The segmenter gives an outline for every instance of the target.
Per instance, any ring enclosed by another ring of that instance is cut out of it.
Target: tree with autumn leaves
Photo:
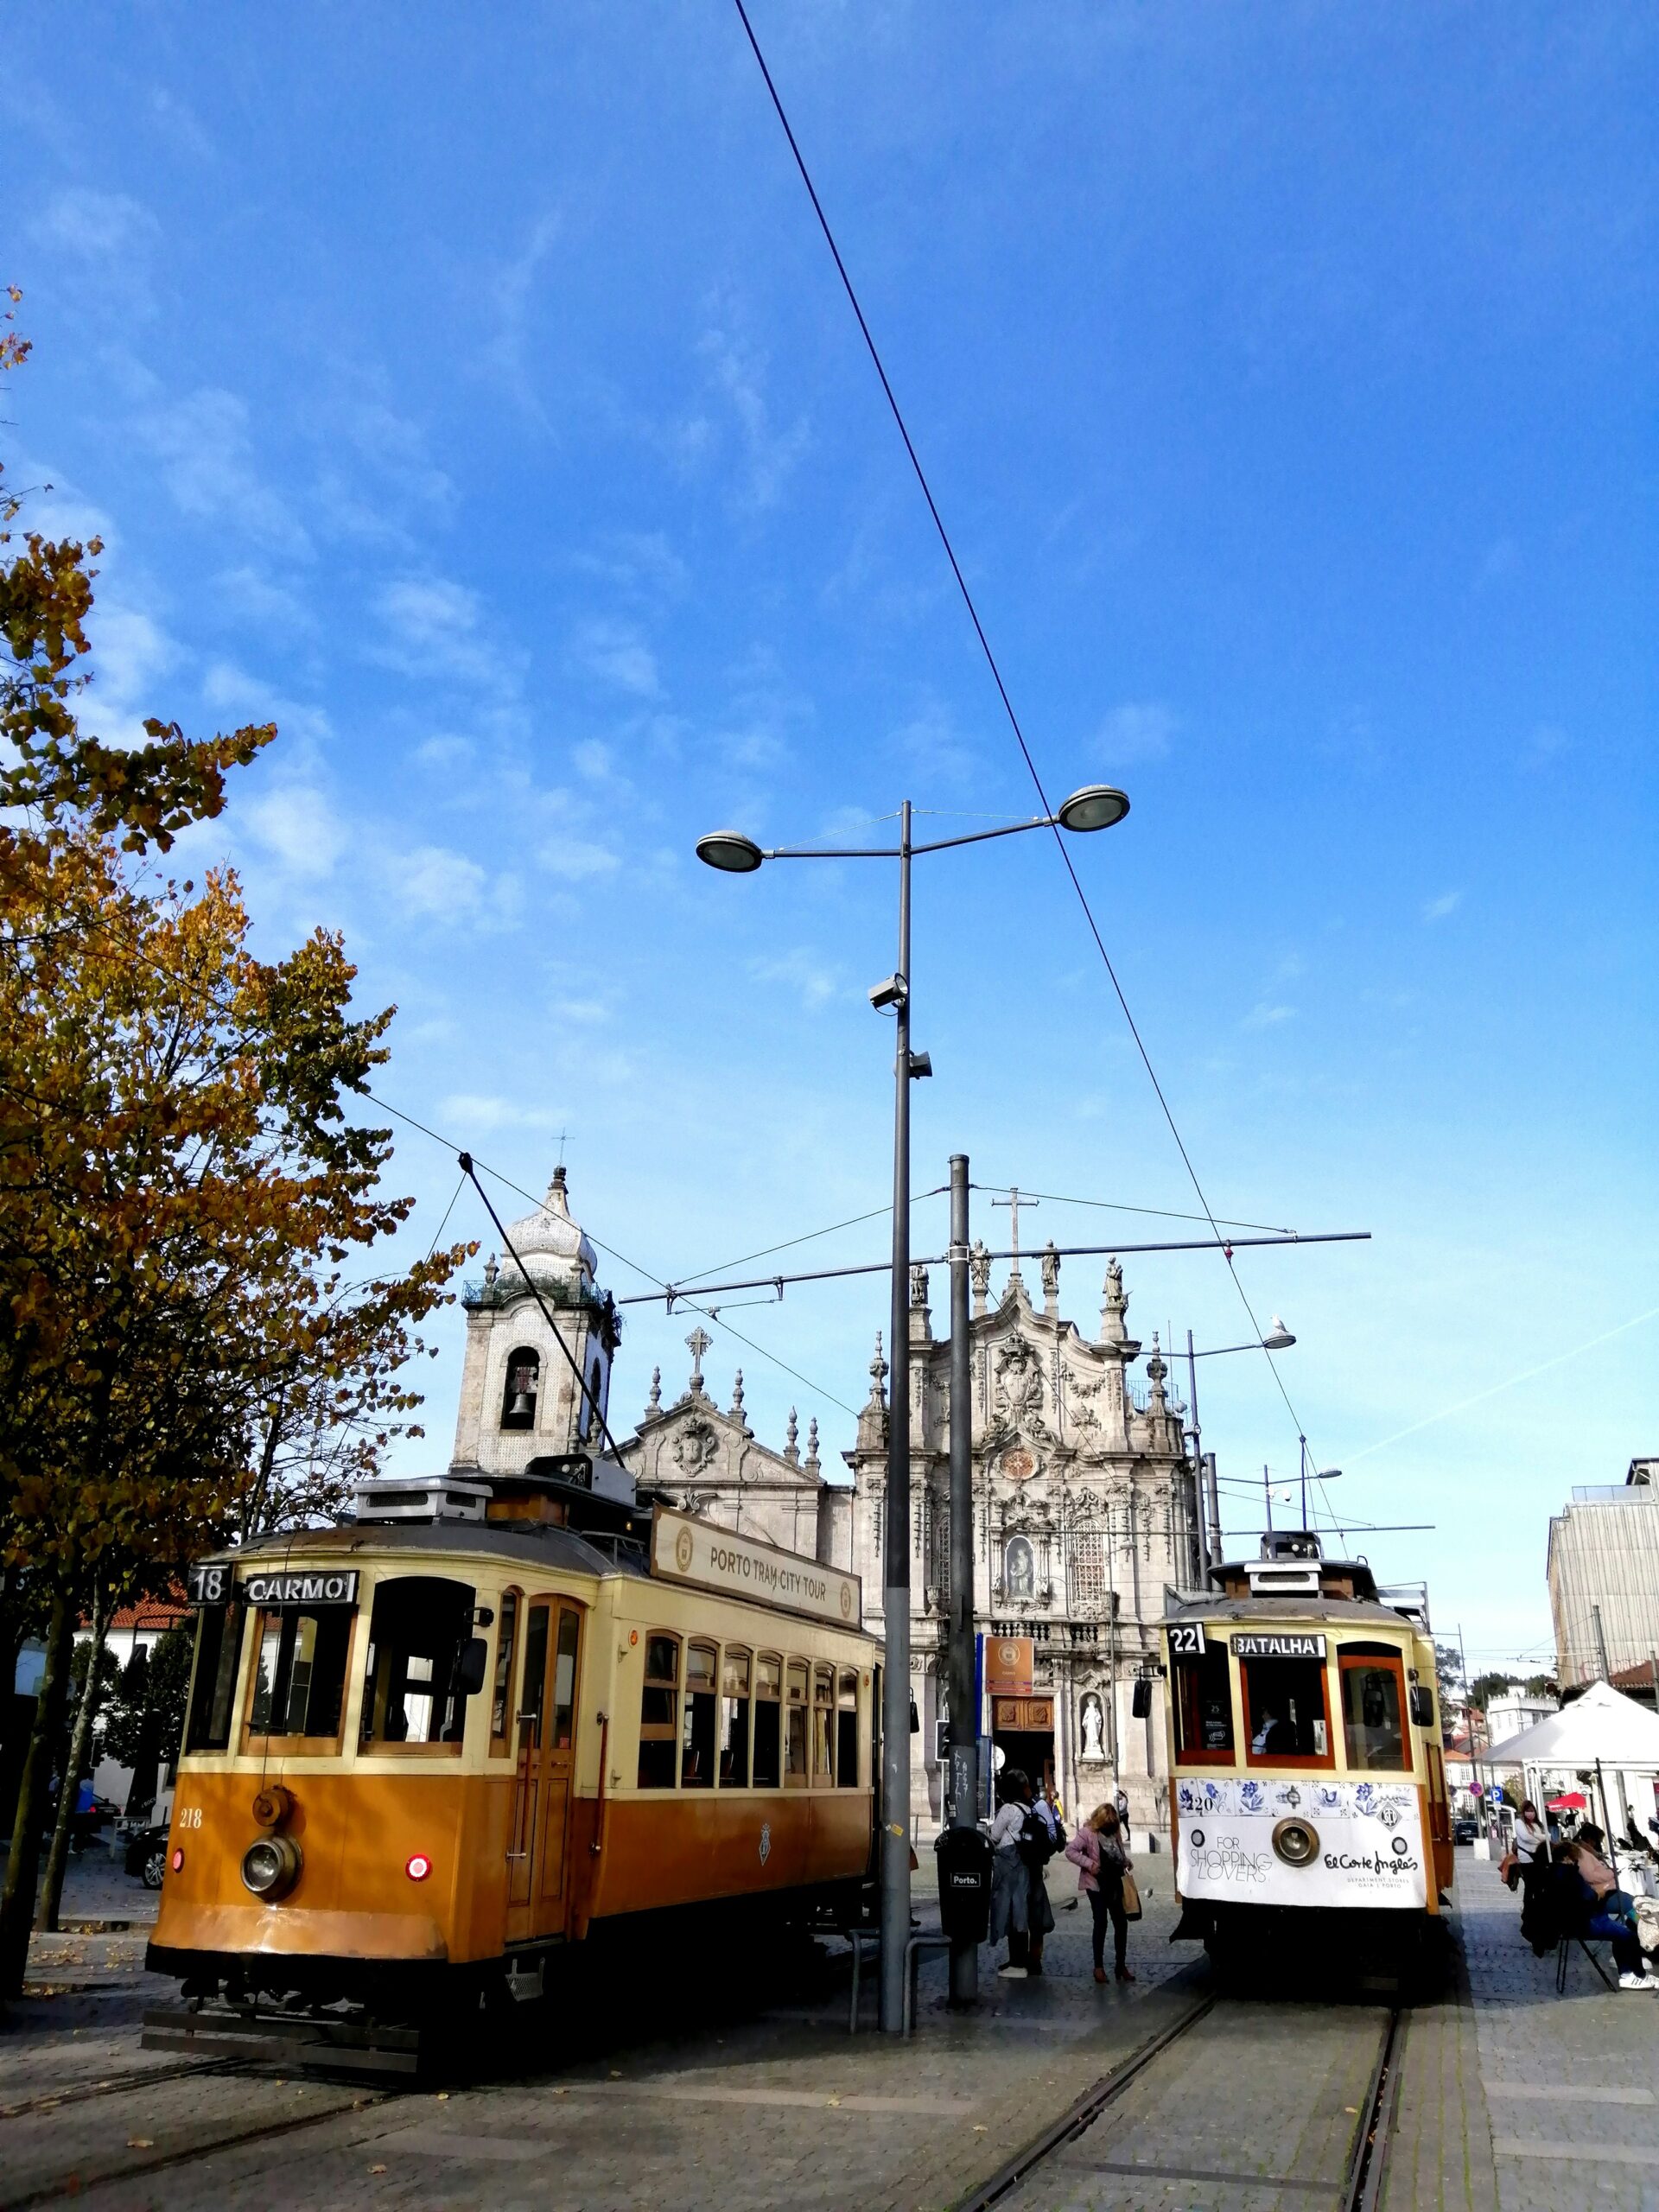
[[[43,1628],[46,1661],[0,1907],[0,1997],[21,1985],[55,1745],[62,1740],[73,1635],[83,1614],[99,1627],[124,1597],[174,1586],[188,1561],[214,1544],[325,1514],[340,1503],[421,1402],[402,1372],[468,1246],[454,1245],[396,1274],[374,1271],[370,1252],[409,1217],[413,1201],[381,1192],[391,1137],[351,1112],[385,1058],[391,1010],[359,1017],[350,1007],[354,971],[337,936],[321,931],[276,963],[255,958],[238,880],[221,868],[193,882],[161,874],[158,860],[184,826],[221,812],[228,775],[275,739],[269,726],[195,741],[156,719],[137,749],[110,748],[88,731],[88,632],[98,547],[14,531],[17,504],[0,502],[0,1559],[14,1643],[25,1608]],[[54,1921],[73,1801],[94,1711],[90,1694],[76,1713],[56,1806],[41,1916]],[[19,365],[28,346],[0,337],[0,369]]]

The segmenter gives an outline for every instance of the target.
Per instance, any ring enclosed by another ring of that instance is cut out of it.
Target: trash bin
[[[977,1944],[985,1941],[988,1928],[992,1872],[992,1849],[989,1840],[978,1827],[947,1827],[936,1840],[941,1928],[953,1940]]]

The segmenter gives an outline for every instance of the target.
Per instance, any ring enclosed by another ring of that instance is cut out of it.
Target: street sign
[[[984,1639],[984,1690],[993,1697],[1029,1698],[1033,1689],[1034,1644],[1033,1637],[992,1637]]]

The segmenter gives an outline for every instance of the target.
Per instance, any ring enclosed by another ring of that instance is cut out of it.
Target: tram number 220
[[[1202,1624],[1194,1624],[1172,1626],[1168,1631],[1168,1647],[1172,1656],[1200,1656],[1205,1649],[1205,1630]]]

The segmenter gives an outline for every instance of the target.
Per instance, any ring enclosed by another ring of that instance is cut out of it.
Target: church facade
[[[1179,1407],[1171,1402],[1155,1336],[1139,1385],[1130,1375],[1142,1348],[1128,1333],[1122,1268],[1109,1265],[1097,1324],[1088,1336],[1059,1311],[1060,1260],[1052,1245],[1039,1256],[1043,1303],[1033,1304],[1017,1258],[993,1301],[990,1256],[976,1243],[970,1263],[975,1626],[993,1643],[1029,1638],[1033,1660],[1029,1693],[988,1692],[984,1719],[1001,1760],[1053,1781],[1071,1817],[1124,1787],[1135,1827],[1166,1826],[1167,1793],[1160,1695],[1144,1719],[1130,1712],[1135,1672],[1154,1662],[1167,1587],[1190,1587],[1197,1574],[1196,1497]],[[868,1396],[838,1478],[825,1471],[815,1420],[803,1448],[793,1410],[780,1448],[760,1442],[748,1422],[741,1370],[722,1408],[702,1370],[712,1340],[699,1325],[688,1334],[688,1381],[667,1403],[658,1370],[635,1431],[618,1444],[638,1482],[721,1524],[861,1574],[867,1626],[880,1632],[887,1435],[887,1362],[878,1337]],[[539,1457],[595,1447],[608,1418],[611,1363],[620,1337],[613,1305],[595,1282],[593,1248],[570,1216],[562,1167],[542,1207],[507,1231],[518,1262],[492,1262],[464,1294],[468,1331],[453,1472],[522,1471]],[[949,1595],[950,1340],[933,1332],[927,1271],[913,1269],[910,1288],[912,1689],[918,1719],[912,1809],[922,1830],[943,1816],[946,1715],[944,1643]],[[532,1281],[569,1353],[550,1344]]]

